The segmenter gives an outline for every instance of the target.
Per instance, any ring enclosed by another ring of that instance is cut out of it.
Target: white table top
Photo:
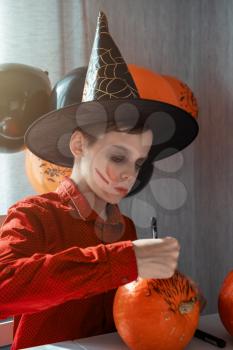
[[[115,331],[114,333],[110,333],[72,341],[68,341],[28,348],[26,349],[45,350],[59,350],[63,349],[82,350],[125,350],[129,349],[123,342],[119,336]],[[218,314],[209,315],[201,316],[198,328],[217,337],[224,339],[227,343],[225,350],[233,350],[233,338],[227,333],[220,320]],[[194,337],[185,350],[212,350],[219,348]]]

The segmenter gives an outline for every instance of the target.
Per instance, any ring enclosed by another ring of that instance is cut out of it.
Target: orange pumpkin
[[[25,151],[25,168],[27,176],[32,186],[36,191],[36,192],[41,194],[46,192],[55,191],[59,184],[65,176],[70,176],[72,169],[58,166],[47,161],[43,160],[35,155],[27,149]]]
[[[219,292],[218,301],[218,309],[220,318],[224,326],[231,336],[233,336],[233,270],[229,272],[224,280]]]
[[[113,307],[113,314],[116,327],[119,334],[128,347],[133,350],[179,350],[184,349],[193,336],[197,327],[200,313],[200,304],[197,293],[192,286],[189,280],[177,270],[174,275],[168,279],[139,279],[123,286],[119,287],[115,295]]]

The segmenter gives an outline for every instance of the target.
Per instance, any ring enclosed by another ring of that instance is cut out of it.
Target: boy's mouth
[[[129,191],[125,188],[119,187],[115,187],[116,190],[123,195],[126,195],[128,192]]]

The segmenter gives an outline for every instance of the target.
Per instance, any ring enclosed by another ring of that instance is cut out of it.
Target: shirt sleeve
[[[118,242],[106,245],[102,244],[92,247],[82,248],[75,246],[53,254],[46,253],[45,234],[45,228],[40,219],[38,212],[43,215],[43,208],[32,209],[29,205],[13,207],[9,209],[7,217],[0,230],[0,319],[22,314],[38,312],[73,299],[87,298],[112,289],[136,279],[138,274],[136,260],[131,240]]]

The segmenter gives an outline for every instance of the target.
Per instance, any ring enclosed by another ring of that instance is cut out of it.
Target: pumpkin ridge
[[[170,279],[151,279],[147,281],[148,293],[147,291],[146,296],[150,296],[154,292],[161,296],[169,306],[169,308],[172,312],[176,312],[178,309],[182,315],[188,312],[187,310],[191,311],[195,303],[199,299],[195,297],[195,292],[192,286],[188,280],[183,278],[183,274],[176,272]],[[177,300],[177,297],[182,300]]]
[[[190,284],[188,280],[183,281],[180,279],[175,282],[171,276],[171,280],[170,282],[164,279],[152,279],[148,281],[148,287],[154,291],[155,292],[161,295],[167,297],[165,296],[170,297],[175,299],[176,296],[181,294],[188,297],[191,295],[189,294],[195,294],[195,292],[193,288]]]

